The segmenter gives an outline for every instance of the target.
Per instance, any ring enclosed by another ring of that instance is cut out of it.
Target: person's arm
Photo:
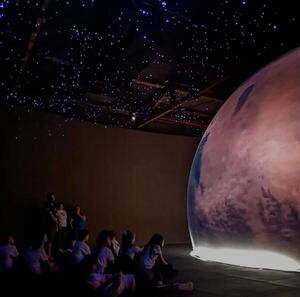
[[[70,225],[71,229],[74,229],[73,224],[74,219],[72,217],[70,220]]]
[[[164,258],[162,253],[162,249],[161,248],[157,246],[157,248],[155,248],[155,252],[158,256],[158,260],[164,265],[168,265],[168,263]]]
[[[163,265],[168,265],[168,263],[164,258],[162,254],[163,253],[159,254],[159,257],[158,257],[160,261]]]
[[[80,216],[82,220],[86,221],[86,216],[82,214],[79,214],[79,216]]]
[[[53,213],[51,210],[49,211],[48,212],[53,221],[57,224],[58,224],[58,222],[57,218]]]
[[[85,255],[90,255],[91,253],[90,247],[87,245],[82,248],[82,253]]]

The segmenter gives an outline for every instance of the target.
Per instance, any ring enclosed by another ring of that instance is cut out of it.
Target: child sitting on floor
[[[116,234],[113,230],[109,231],[109,236],[111,240],[111,247],[110,247],[112,251],[115,258],[116,259],[119,254],[120,246],[120,245],[116,238]]]
[[[121,271],[134,273],[136,272],[136,262],[137,258],[138,257],[135,257],[141,253],[143,249],[137,245],[135,243],[135,234],[129,230],[126,230],[122,233],[121,246],[119,254],[118,261]]]
[[[75,213],[73,217],[71,218],[70,223],[71,229],[73,230],[72,247],[78,239],[79,235],[79,232],[86,229],[86,217],[79,206],[76,206],[75,209]]]
[[[147,245],[144,248],[140,258],[139,265],[139,273],[142,280],[142,285],[148,288],[158,289],[173,290],[180,290],[189,291],[193,290],[193,283],[191,282],[182,283],[166,284],[163,277],[163,270],[170,267],[162,254],[162,250],[164,243],[163,237],[159,234],[154,234]]]
[[[3,238],[3,239],[0,246],[0,271],[7,272],[13,272],[14,268],[15,262],[19,255],[19,253],[15,245],[15,241],[14,237],[10,234],[6,234]]]
[[[90,265],[90,273],[87,280],[87,285],[93,289],[98,290],[101,295],[105,296],[116,297],[124,293],[130,293],[135,291],[135,279],[132,274],[124,275],[120,272],[113,274],[115,275],[109,274],[102,274],[97,272],[98,268],[97,267],[97,260],[92,257]]]
[[[77,240],[72,250],[72,253],[71,260],[73,264],[79,264],[83,262],[86,258],[87,256],[91,254],[91,252],[90,248],[87,243],[87,242],[89,238],[89,234],[88,230],[81,230],[79,233],[78,238],[78,242]]]
[[[105,230],[102,230],[97,237],[96,242],[96,246],[97,268],[97,272],[101,274],[105,273],[108,270],[113,270],[113,267],[115,263],[115,259],[111,249],[110,250],[111,244],[111,240],[110,236],[109,231]]]
[[[32,273],[36,275],[40,275],[48,272],[57,271],[58,269],[54,264],[54,263],[50,261],[47,254],[45,250],[45,246],[47,242],[48,238],[47,239],[47,234],[42,232],[36,235],[32,243],[32,246],[27,249],[25,256],[25,264],[27,269]]]

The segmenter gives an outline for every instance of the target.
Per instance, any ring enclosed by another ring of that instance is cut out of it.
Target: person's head
[[[84,229],[85,230],[80,230],[79,233],[78,240],[84,242],[88,241],[89,237],[89,233],[88,230]]]
[[[1,235],[1,244],[6,245],[13,245],[15,244],[15,240],[14,236],[10,233],[6,233],[5,235],[4,233],[2,237]]]
[[[155,244],[160,246],[162,248],[164,245],[164,240],[162,235],[160,234],[154,234],[151,238],[148,244],[148,246],[153,245]]]
[[[63,203],[59,203],[59,210],[64,210],[64,204]]]
[[[98,235],[96,239],[97,248],[98,247],[110,247],[111,245],[111,239],[109,233],[109,231],[107,230],[102,230]]]
[[[55,202],[55,197],[54,193],[50,192],[47,194],[47,198],[48,202]]]
[[[133,245],[135,241],[135,234],[129,230],[125,230],[122,234],[121,243],[123,247],[123,248],[127,248]]]
[[[114,231],[110,230],[111,231],[107,231],[109,232],[109,236],[112,241],[116,239],[116,233]]]

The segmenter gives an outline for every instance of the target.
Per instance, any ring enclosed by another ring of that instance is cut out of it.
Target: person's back
[[[25,257],[25,261],[26,267],[33,273],[38,275],[43,273],[43,263],[48,262],[48,257],[44,249],[44,248],[41,247],[37,248],[29,247],[26,252]]]
[[[18,257],[19,254],[15,245],[14,245],[6,244],[8,245],[4,245],[0,246],[0,270],[6,272],[12,272],[14,269],[14,259]]]
[[[135,278],[133,274],[124,275],[119,272],[113,275],[111,274],[105,274],[97,272],[98,266],[96,258],[94,262],[91,258],[91,270],[88,276],[87,281],[87,285],[92,288],[99,291],[102,297],[103,296],[111,297],[113,296],[116,297],[124,293],[133,293],[136,287]]]
[[[141,268],[149,270],[153,268],[155,265],[156,261],[158,258],[158,257],[162,255],[162,251],[160,246],[157,244],[152,244],[150,245],[149,245],[144,249],[142,254],[141,254],[139,263]]]
[[[14,243],[14,239],[13,236],[9,235],[4,238],[4,241],[2,245],[0,245],[0,270],[4,272],[12,272],[14,269],[14,261],[19,255],[18,251]]]
[[[76,241],[76,242],[72,250],[72,253],[71,260],[73,264],[78,264],[82,262],[85,258],[87,254],[88,255],[91,253],[90,250],[89,246],[84,242],[80,241]]]
[[[42,232],[37,232],[32,242],[32,244],[27,250],[25,254],[25,265],[28,270],[34,274],[38,275],[43,273],[46,269],[48,270],[50,269],[49,264],[49,259],[47,254],[44,248],[46,243],[48,239],[46,233]]]
[[[78,264],[82,262],[86,257],[87,256],[91,254],[91,252],[90,248],[87,243],[87,242],[89,238],[89,234],[87,230],[81,230],[81,231],[79,234],[79,240],[75,242],[75,244],[72,250],[72,253],[71,260],[73,264]]]
[[[97,254],[97,272],[100,273],[104,273],[106,268],[107,268],[110,263],[114,263],[114,257],[112,252],[110,248],[105,246],[100,248],[99,247]]]
[[[162,249],[164,245],[164,241],[162,235],[158,234],[154,234],[151,238],[149,242],[145,247],[142,252],[140,256],[139,267],[139,275],[142,282],[143,286],[150,288],[158,289],[171,290],[180,290],[189,291],[193,290],[193,282],[179,283],[173,283],[166,284],[164,281],[163,271],[165,267],[169,269],[171,267],[163,257]],[[158,264],[159,262],[160,266]]]

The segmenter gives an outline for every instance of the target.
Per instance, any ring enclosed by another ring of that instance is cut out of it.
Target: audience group
[[[91,249],[89,245],[89,234],[86,223],[87,219],[78,205],[75,209],[74,213],[70,219],[62,203],[57,204],[53,193],[49,193],[45,204],[43,228],[35,233],[31,240],[30,245],[20,257],[13,235],[9,234],[2,236],[0,246],[0,269],[3,274],[25,273],[39,277],[60,273],[69,269],[86,288],[103,296],[118,296],[122,294],[130,294],[140,290],[182,290],[189,291],[193,289],[193,282],[175,283],[169,280],[178,273],[176,272],[163,256],[164,238],[159,234],[154,234],[144,248],[135,244],[135,234],[129,230],[125,230],[121,235],[121,243],[118,242],[116,233],[109,230],[103,230],[97,235],[95,247]]]

